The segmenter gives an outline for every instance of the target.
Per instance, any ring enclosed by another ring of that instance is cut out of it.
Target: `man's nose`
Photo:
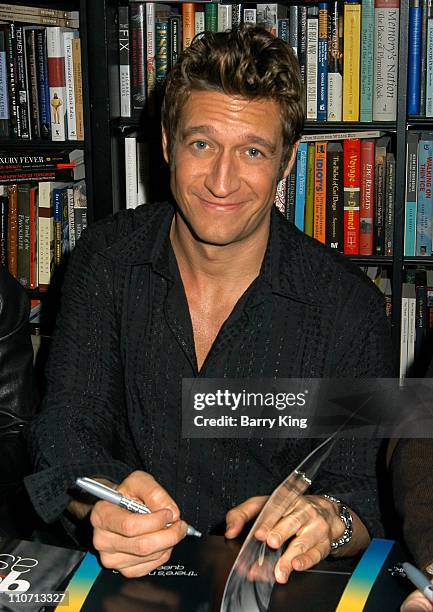
[[[233,155],[228,151],[221,151],[213,160],[206,177],[205,184],[206,188],[217,198],[224,198],[232,194],[238,190],[240,186],[240,176],[238,164]]]

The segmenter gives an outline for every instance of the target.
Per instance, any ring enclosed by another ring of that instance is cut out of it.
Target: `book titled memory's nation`
[[[399,0],[375,0],[375,35],[374,58],[374,83],[373,106],[373,121],[395,121],[397,109],[398,54],[399,40]]]

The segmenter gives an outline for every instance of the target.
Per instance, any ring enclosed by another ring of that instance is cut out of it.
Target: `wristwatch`
[[[343,546],[351,541],[353,533],[353,529],[352,525],[353,521],[352,516],[348,508],[339,500],[332,496],[324,494],[323,497],[337,504],[340,518],[345,526],[345,530],[340,538],[331,542],[331,552],[334,552]]]

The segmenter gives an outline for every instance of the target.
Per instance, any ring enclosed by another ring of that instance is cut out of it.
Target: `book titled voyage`
[[[351,140],[345,140],[343,144],[344,158],[344,254],[349,255],[359,255],[359,243],[360,229],[359,225],[360,207],[360,139],[353,139]]]

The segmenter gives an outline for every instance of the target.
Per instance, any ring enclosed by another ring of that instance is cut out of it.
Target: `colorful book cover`
[[[406,183],[405,206],[405,220],[404,243],[404,257],[415,256],[416,242],[417,197],[418,169],[418,148],[419,134],[412,132],[408,132],[406,142],[407,151],[406,156]]]
[[[318,38],[318,100],[317,119],[320,121],[327,121],[327,104],[328,82],[328,3],[319,3],[319,15]]]
[[[375,162],[375,142],[370,140],[361,140],[361,179],[360,202],[360,245],[359,254],[365,256],[369,256],[373,254],[373,233],[374,211]]]
[[[305,207],[305,233],[309,236],[313,237],[314,213],[314,201],[315,179],[315,143],[308,143],[307,164],[306,202]]]
[[[155,111],[156,69],[156,52],[155,7],[155,3],[151,2],[145,3],[146,13],[146,93],[148,104],[148,111],[151,116]]]
[[[341,121],[342,117],[343,76],[343,48],[340,37],[340,32],[343,28],[342,19],[343,21],[342,4],[339,0],[333,0],[329,5],[329,10],[328,23],[329,27],[328,42],[328,76],[327,109],[327,117],[328,121]]]
[[[344,5],[344,54],[343,85],[343,121],[350,121],[355,122],[359,120],[360,62],[360,43],[361,21],[361,4],[346,2]]]
[[[398,51],[399,45],[399,0],[375,0],[375,31],[374,66],[373,121],[395,121],[397,110]]]
[[[168,32],[168,23],[165,21],[157,21],[155,26],[156,36],[156,80],[158,88],[161,88],[168,71],[168,41],[169,37]]]
[[[327,142],[320,142],[315,144],[315,171],[314,212],[314,218],[313,237],[324,244],[326,241],[326,177],[327,171],[326,164]]]
[[[185,2],[182,5],[182,49],[187,48],[190,44],[195,35],[195,3]],[[218,5],[218,13],[220,8],[220,5]]]
[[[343,245],[344,237],[343,228],[344,206],[343,167],[343,148],[341,143],[330,142],[327,148],[327,187],[326,210],[326,244],[337,251],[343,252]]]
[[[429,12],[427,23],[427,47],[426,70],[426,117],[433,117],[433,2],[430,1]]]
[[[362,0],[361,37],[361,51],[360,100],[360,121],[365,122],[372,122],[372,91],[374,54],[374,33],[375,15],[374,0]]]
[[[359,238],[360,230],[359,226],[360,206],[360,139],[353,139],[343,141],[344,163],[344,254],[349,255],[359,255]]]
[[[318,21],[318,7],[308,7],[307,30],[306,66],[306,116],[307,120],[317,120],[318,89],[318,30],[319,26]]]
[[[418,182],[417,205],[416,232],[416,256],[432,256],[432,225],[433,203],[432,180],[433,139],[433,134],[423,134],[420,138],[418,148]]]
[[[305,223],[305,209],[306,189],[307,167],[307,153],[308,147],[307,143],[300,143],[298,147],[296,163],[296,187],[295,210],[295,225],[302,231],[304,231]]]
[[[419,0],[411,0],[409,11],[409,34],[408,57],[408,76],[407,95],[408,115],[418,115],[420,111],[420,86],[421,32],[421,25],[422,11]]]
[[[419,115],[425,116],[426,108],[426,73],[427,51],[427,29],[429,4],[431,4],[431,0],[419,0],[422,5],[421,10],[421,32],[420,55],[420,67],[419,71],[420,75]]]
[[[207,3],[204,5],[205,19],[205,27],[206,31],[215,32],[217,31],[218,16],[217,7],[217,3]]]
[[[8,269],[11,275],[17,278],[18,276],[17,252],[18,246],[18,212],[17,189],[17,185],[11,185],[6,189],[8,190],[9,206],[8,229]]]

